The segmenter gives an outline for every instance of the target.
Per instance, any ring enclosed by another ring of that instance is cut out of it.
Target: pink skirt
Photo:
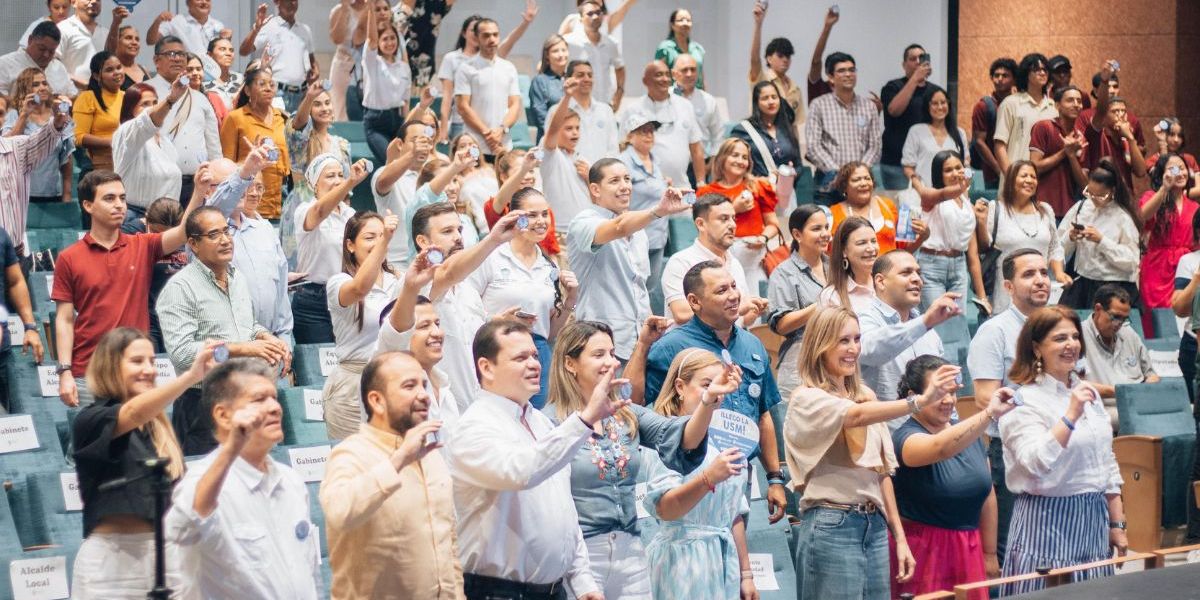
[[[892,596],[897,598],[902,593],[911,593],[915,595],[938,591],[953,591],[953,586],[987,580],[979,530],[951,530],[902,519],[902,523],[908,544],[916,562],[915,575],[906,583],[898,583],[893,579],[898,571],[894,540],[889,536],[891,571],[893,575]],[[971,600],[988,600],[988,590],[977,590],[970,595]]]

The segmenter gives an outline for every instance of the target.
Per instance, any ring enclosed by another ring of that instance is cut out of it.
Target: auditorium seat
[[[1154,327],[1155,339],[1164,339],[1177,342],[1181,334],[1179,330],[1179,322],[1172,309],[1168,308],[1153,308],[1151,314]]]
[[[663,255],[668,258],[675,253],[692,245],[699,234],[694,223],[688,212],[680,215],[676,215],[668,218],[669,239]]]
[[[81,223],[81,209],[78,202],[51,202],[47,203],[30,203],[26,223],[27,230],[38,229],[74,229],[79,227]]]
[[[328,443],[327,429],[324,420],[310,420],[306,413],[307,400],[305,396],[312,396],[314,392],[319,407],[321,395],[321,388],[313,385],[308,387],[282,388],[278,390],[279,399],[283,409],[283,417],[284,443],[289,445],[300,444]]]
[[[788,542],[788,531],[790,527],[785,519],[774,526],[747,532],[747,546],[753,562],[757,555],[767,555],[771,557],[774,578],[778,585],[778,590],[759,589],[760,600],[791,600],[796,598],[796,578],[794,565]]]
[[[15,428],[19,425],[24,428],[23,420],[17,418],[28,416],[32,421],[38,447],[34,448],[4,453],[0,454],[0,481],[14,480],[27,474],[39,472],[59,472],[68,469],[55,425],[49,416],[44,414],[0,416],[0,428]],[[6,437],[13,434],[5,432]]]
[[[332,351],[334,344],[330,343],[323,344],[297,344],[294,351],[292,368],[295,373],[295,386],[323,386],[326,378],[336,366],[326,366],[322,369],[321,356]],[[336,360],[332,360],[326,365],[336,365]]]
[[[1157,384],[1116,385],[1120,437],[1114,439],[1114,450],[1125,484],[1123,492],[1129,524],[1130,547],[1142,551],[1156,550],[1161,544],[1161,526],[1172,527],[1186,522],[1188,495],[1193,454],[1196,441],[1194,423],[1184,381],[1178,378],[1167,378]]]
[[[24,560],[62,558],[65,572],[57,573],[59,583],[69,584],[75,554],[78,549],[78,542],[64,547],[52,547],[26,551],[22,548],[17,532],[15,520],[6,495],[0,495],[0,562],[9,566],[0,577],[0,600],[12,600],[17,597],[14,593],[14,568],[19,569],[21,565],[13,562]],[[21,597],[31,597],[24,589]]]
[[[331,123],[330,128],[330,133],[344,138],[351,143],[365,143],[366,137],[362,122],[358,121],[339,121]]]
[[[12,480],[7,492],[21,542],[24,547],[59,546],[67,547],[80,544],[83,536],[81,511],[66,509],[61,472],[29,473],[22,478]],[[72,475],[74,471],[64,471]]]

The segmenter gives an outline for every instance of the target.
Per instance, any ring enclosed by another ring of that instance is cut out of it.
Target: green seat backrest
[[[293,369],[296,374],[296,386],[322,386],[328,374],[321,372],[321,362],[322,348],[332,349],[334,344],[328,343],[324,344],[299,344],[295,346]],[[333,372],[327,367],[327,373]]]
[[[341,121],[332,123],[330,127],[331,133],[344,138],[351,143],[360,142],[365,142],[366,138],[366,134],[362,122],[356,121]]]
[[[0,454],[0,481],[16,480],[31,473],[44,472],[60,472],[68,469],[53,420],[46,414],[30,414],[38,444],[37,448]]]
[[[42,414],[48,416],[54,422],[64,424],[67,420],[67,408],[56,395],[51,397],[43,397],[39,380],[38,367],[29,356],[22,355],[18,352],[13,352],[6,367],[9,378],[9,405],[12,413]]]
[[[781,522],[784,527],[774,527],[767,529],[758,529],[747,532],[747,546],[753,560],[755,554],[769,554],[772,558],[773,573],[780,589],[771,591],[759,590],[761,600],[790,600],[796,598],[796,576],[791,553],[789,549],[786,519]]]
[[[1171,339],[1178,339],[1182,333],[1179,330],[1178,321],[1172,309],[1168,308],[1155,308],[1151,310],[1155,333],[1154,338]]]
[[[81,224],[81,209],[78,202],[52,202],[50,203],[30,203],[27,221],[27,229],[71,229],[78,228]]]
[[[306,414],[307,399],[315,397],[319,405],[321,397],[321,388],[313,386],[278,389],[280,401],[283,407],[283,415],[284,443],[289,445],[327,443],[328,438],[325,420],[310,420]]]
[[[1120,433],[1124,435],[1148,435],[1165,437],[1175,435],[1188,434],[1195,435],[1195,425],[1185,383],[1182,378],[1165,378],[1158,384],[1139,384],[1117,385],[1116,391]]]
[[[59,473],[31,473],[22,480],[14,480],[9,493],[10,502],[22,543],[25,547],[49,545],[68,546],[81,543],[82,535],[82,512],[75,510],[67,510],[62,489],[62,480]]]
[[[682,215],[673,216],[668,219],[669,239],[665,251],[665,256],[669,257],[675,253],[692,245],[697,237],[698,233],[694,222],[691,218],[689,212]]]

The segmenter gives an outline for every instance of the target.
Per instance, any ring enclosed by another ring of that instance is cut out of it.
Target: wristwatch
[[[71,363],[67,362],[68,363],[62,363],[56,368],[55,373],[59,375],[65,372],[70,371],[72,367]]]
[[[24,323],[23,325],[24,331],[28,332],[30,331],[37,332],[38,328],[36,323]]]
[[[914,394],[910,394],[906,399],[909,409],[911,414],[916,414],[920,411],[920,407],[918,403],[918,395]]]
[[[1126,521],[1123,520],[1119,521],[1109,521],[1109,529],[1119,529],[1123,531],[1127,529],[1127,525]]]

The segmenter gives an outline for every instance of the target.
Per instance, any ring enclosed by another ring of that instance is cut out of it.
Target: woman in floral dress
[[[637,405],[630,405],[596,424],[594,434],[580,447],[570,465],[572,492],[583,536],[588,549],[592,574],[605,598],[651,600],[649,571],[638,532],[635,487],[643,447],[661,456],[663,462],[680,472],[691,472],[705,456],[707,431],[713,406],[701,407],[691,417],[669,418]],[[602,379],[613,377],[620,364],[615,355],[611,329],[604,323],[581,321],[563,327],[556,339],[551,364],[549,401],[542,411],[558,423],[583,407]],[[621,390],[629,380],[616,379],[611,389]],[[650,339],[643,327],[643,339]]]

